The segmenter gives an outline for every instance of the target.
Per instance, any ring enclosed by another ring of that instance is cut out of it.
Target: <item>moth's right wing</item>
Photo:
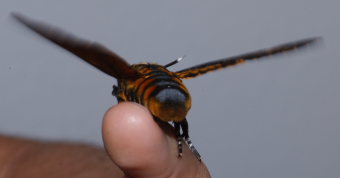
[[[132,68],[130,66],[124,59],[100,44],[82,39],[64,31],[53,26],[48,25],[42,22],[36,21],[19,14],[13,12],[12,16],[17,20],[33,31],[37,33],[52,42],[56,44],[74,54],[82,59],[88,63],[94,66],[105,73],[118,79],[122,79],[123,78],[128,79],[132,79],[138,76],[138,72]]]
[[[225,58],[201,64],[188,68],[176,72],[177,76],[184,79],[192,78],[206,73],[209,72],[228,67],[236,65],[243,63],[247,61],[268,57],[292,51],[296,49],[299,49],[314,43],[321,39],[320,37],[317,37],[313,38],[309,38],[296,41],[275,46],[271,48],[265,49],[244,54],[236,56],[230,57]]]

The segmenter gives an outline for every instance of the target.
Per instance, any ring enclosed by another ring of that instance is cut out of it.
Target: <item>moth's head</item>
[[[168,73],[172,75],[176,75],[171,73],[174,73],[170,71],[164,66],[156,63],[144,62],[140,62],[142,63],[132,64],[131,67],[132,68],[137,71],[141,74],[144,75],[142,74],[147,74],[153,71],[156,71]]]

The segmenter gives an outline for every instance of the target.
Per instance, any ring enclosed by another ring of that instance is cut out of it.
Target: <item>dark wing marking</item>
[[[244,62],[248,60],[253,60],[261,58],[279,54],[290,51],[295,49],[300,48],[313,43],[320,39],[320,37],[316,37],[318,38],[310,38],[288,43],[279,45],[274,47],[244,54],[232,57],[225,58],[205,63],[201,64],[185,69],[176,72],[177,76],[181,78],[191,78],[219,69],[239,64]]]
[[[118,79],[125,78],[131,79],[138,76],[138,72],[131,68],[129,64],[122,58],[113,52],[101,45],[95,42],[88,41],[77,37],[71,34],[57,28],[38,21],[33,20],[26,17],[17,13],[13,13],[12,16],[17,20],[26,26],[30,29],[54,43],[74,54],[90,64],[94,66],[105,73]]]

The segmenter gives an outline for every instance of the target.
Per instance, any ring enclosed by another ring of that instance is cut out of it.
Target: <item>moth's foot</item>
[[[185,141],[188,145],[190,149],[194,154],[199,161],[201,161],[201,157],[199,153],[192,143],[192,142],[188,136],[187,138],[186,136]]]
[[[181,136],[177,136],[177,140],[178,152],[178,156],[180,159],[183,155],[183,147],[182,140],[183,140]]]

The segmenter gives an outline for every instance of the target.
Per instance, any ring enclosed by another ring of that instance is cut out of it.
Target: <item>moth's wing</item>
[[[303,47],[304,47],[317,41],[321,38],[319,37],[315,37],[317,38],[312,38],[304,39],[297,41],[283,44],[270,48],[257,51],[244,54],[236,56],[225,58],[209,62],[201,64],[185,69],[176,72],[177,76],[181,78],[191,78],[216,70],[243,63],[248,60],[253,60],[274,55],[280,54],[296,49]]]
[[[77,37],[53,26],[48,25],[42,22],[36,21],[19,14],[13,12],[12,16],[30,29],[54,43],[74,54],[82,59],[88,63],[94,66],[105,73],[118,79],[125,78],[135,78],[138,74],[138,72],[131,68],[129,64],[122,58],[113,52],[101,45],[95,42],[88,41]]]

